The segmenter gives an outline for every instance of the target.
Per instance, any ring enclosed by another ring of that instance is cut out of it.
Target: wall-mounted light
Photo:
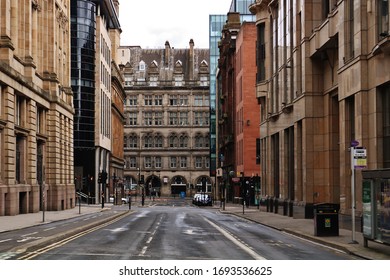
[[[246,123],[247,126],[250,126],[250,120],[247,120]]]

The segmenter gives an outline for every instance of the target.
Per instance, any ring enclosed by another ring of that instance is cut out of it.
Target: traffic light
[[[102,174],[103,173],[99,172],[98,177],[98,182],[99,184],[102,183]]]
[[[140,178],[140,182],[138,183],[143,184],[144,184],[144,175],[141,175]]]
[[[101,176],[102,183],[105,184],[107,179],[107,172],[106,171],[102,171]]]
[[[83,187],[87,186],[87,177],[83,177],[82,180],[82,185]]]

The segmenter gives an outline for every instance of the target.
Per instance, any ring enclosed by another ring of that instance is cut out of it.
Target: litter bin
[[[314,205],[314,236],[339,236],[339,223],[338,216],[340,205],[331,203],[322,203]]]

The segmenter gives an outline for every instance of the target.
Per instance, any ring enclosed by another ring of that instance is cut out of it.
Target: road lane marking
[[[159,228],[162,222],[163,217],[160,217],[159,221],[156,224],[156,226],[154,230],[151,234],[150,236],[145,243],[148,244],[150,244],[152,241],[154,237],[154,236]],[[146,252],[148,249],[148,245],[146,245],[146,247],[145,245],[138,256],[140,257],[144,257]]]
[[[22,235],[20,236],[25,237],[37,234],[39,232],[32,232],[34,233],[24,234],[26,235]]]
[[[265,260],[267,259],[258,254],[253,250],[245,245],[234,237],[227,231],[216,224],[207,219],[208,218],[203,217],[205,221],[206,221],[221,233],[228,239],[238,246],[244,251],[257,260]]]
[[[122,216],[120,216],[112,220],[110,220],[102,224],[98,225],[94,227],[73,235],[57,242],[55,242],[47,246],[28,253],[17,258],[19,260],[26,260],[31,259],[49,251],[55,248],[61,247],[62,246],[74,240],[90,233],[108,226],[118,221],[131,214],[133,213],[129,213]]]
[[[52,230],[58,228],[56,227],[52,227],[50,228],[45,229],[42,231],[47,231]]]
[[[0,243],[4,243],[5,242],[13,240],[11,239],[6,239],[4,240],[0,240]]]

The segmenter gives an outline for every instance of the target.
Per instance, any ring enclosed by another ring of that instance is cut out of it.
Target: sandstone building
[[[12,215],[35,212],[45,209],[50,210],[61,210],[75,207],[75,193],[73,171],[73,99],[70,81],[70,0],[54,1],[10,1],[0,0],[0,166],[0,215]]]
[[[133,47],[121,46],[119,50],[120,66],[124,74],[126,98],[125,105],[124,152],[125,161],[124,178],[125,187],[139,194],[169,196],[184,193],[188,196],[204,187],[202,191],[211,192],[212,183],[209,174],[209,49],[196,49],[191,39],[188,49],[175,49],[166,41],[165,48],[157,49],[143,49],[137,46]]]
[[[340,205],[341,221],[345,215],[351,215],[352,200],[351,191],[351,158],[350,147],[354,142],[367,149],[367,168],[372,170],[386,168],[390,168],[390,126],[390,65],[389,8],[388,1],[356,1],[350,0],[338,1],[334,0],[320,1],[275,1],[257,0],[249,8],[256,15],[257,33],[257,93],[262,109],[260,129],[261,144],[262,186],[262,195],[268,199],[268,210],[296,217],[309,217],[313,215],[313,205],[322,202],[332,203]],[[360,217],[362,209],[362,175],[360,170],[356,170],[356,218]],[[385,205],[380,203],[379,207],[384,209]]]

